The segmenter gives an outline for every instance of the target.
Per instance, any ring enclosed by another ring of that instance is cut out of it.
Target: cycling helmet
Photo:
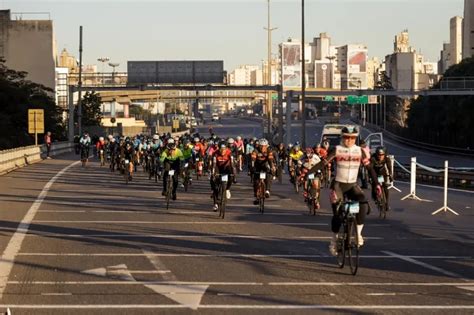
[[[252,138],[253,141],[257,141],[257,138],[255,137]]]
[[[379,155],[385,155],[386,153],[386,149],[384,147],[380,146],[376,148],[376,154]]]
[[[159,140],[160,138],[158,134],[156,134],[153,136],[153,140]]]
[[[108,135],[108,139],[111,140],[113,137],[113,135]]]
[[[214,145],[214,141],[213,140],[209,140],[208,143],[210,145]]]
[[[116,139],[112,137],[110,140],[113,144],[116,140]]]
[[[197,136],[196,138],[195,136],[194,141],[196,143],[200,142],[200,140]]]
[[[227,141],[228,144],[230,145],[234,143],[234,139],[233,138],[229,138]]]
[[[259,140],[259,145],[262,146],[267,146],[269,145],[268,141],[264,138],[263,138]]]
[[[300,150],[300,146],[297,142],[293,147],[294,150],[296,151]]]
[[[171,139],[168,140],[167,144],[167,148],[172,149],[174,149],[176,147],[175,140],[171,138]]]
[[[293,145],[291,142],[288,146],[289,149],[292,149]]]
[[[219,148],[222,148],[220,149],[225,148],[227,147],[227,146],[225,142],[223,141],[219,143]]]
[[[358,136],[359,132],[358,128],[355,126],[347,126],[343,128],[342,127],[341,133],[343,137],[346,136]]]
[[[236,138],[238,142],[239,141],[242,139],[241,136],[237,136]]]
[[[104,141],[104,137],[99,137],[99,141]]]

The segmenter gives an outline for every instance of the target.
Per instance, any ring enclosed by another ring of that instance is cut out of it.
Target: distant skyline
[[[58,53],[64,48],[78,58],[78,37],[80,24],[84,29],[84,64],[98,64],[98,70],[103,69],[96,58],[109,57],[111,62],[121,63],[117,71],[126,71],[126,60],[224,60],[224,68],[229,71],[242,64],[261,64],[267,57],[267,32],[263,29],[267,23],[267,0],[209,0],[205,1],[177,0],[158,1],[146,0],[133,1],[47,0],[0,0],[0,9],[9,9],[13,12],[48,12],[53,20]],[[305,39],[307,43],[324,31],[331,37],[333,45],[362,43],[368,46],[369,56],[384,59],[385,55],[392,53],[394,36],[407,28],[410,34],[410,45],[423,54],[427,61],[437,62],[444,42],[449,42],[449,19],[454,16],[463,16],[463,0],[402,0],[398,1],[384,0],[305,0],[306,21]],[[271,26],[279,28],[273,32],[272,51],[277,56],[278,44],[290,38],[301,39],[301,0],[283,1],[271,0]],[[43,16],[25,14],[22,19],[46,18]],[[106,71],[112,70],[107,66]]]

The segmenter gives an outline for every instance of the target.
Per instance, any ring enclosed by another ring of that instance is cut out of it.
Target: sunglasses
[[[349,139],[354,140],[358,137],[354,136],[343,136],[343,139]]]

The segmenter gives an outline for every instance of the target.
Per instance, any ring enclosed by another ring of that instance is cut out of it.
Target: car
[[[335,124],[327,124],[323,126],[323,131],[321,135],[320,143],[322,143],[324,138],[326,137],[329,141],[331,147],[339,145],[341,141],[341,132],[344,127],[352,127],[355,125]],[[360,135],[359,138],[356,143],[358,144],[360,139]]]

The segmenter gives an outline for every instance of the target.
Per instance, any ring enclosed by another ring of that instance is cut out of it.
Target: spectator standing
[[[44,138],[44,142],[46,146],[47,153],[46,157],[47,159],[51,159],[50,154],[51,146],[52,142],[51,137],[51,132],[49,131],[45,134]]]

